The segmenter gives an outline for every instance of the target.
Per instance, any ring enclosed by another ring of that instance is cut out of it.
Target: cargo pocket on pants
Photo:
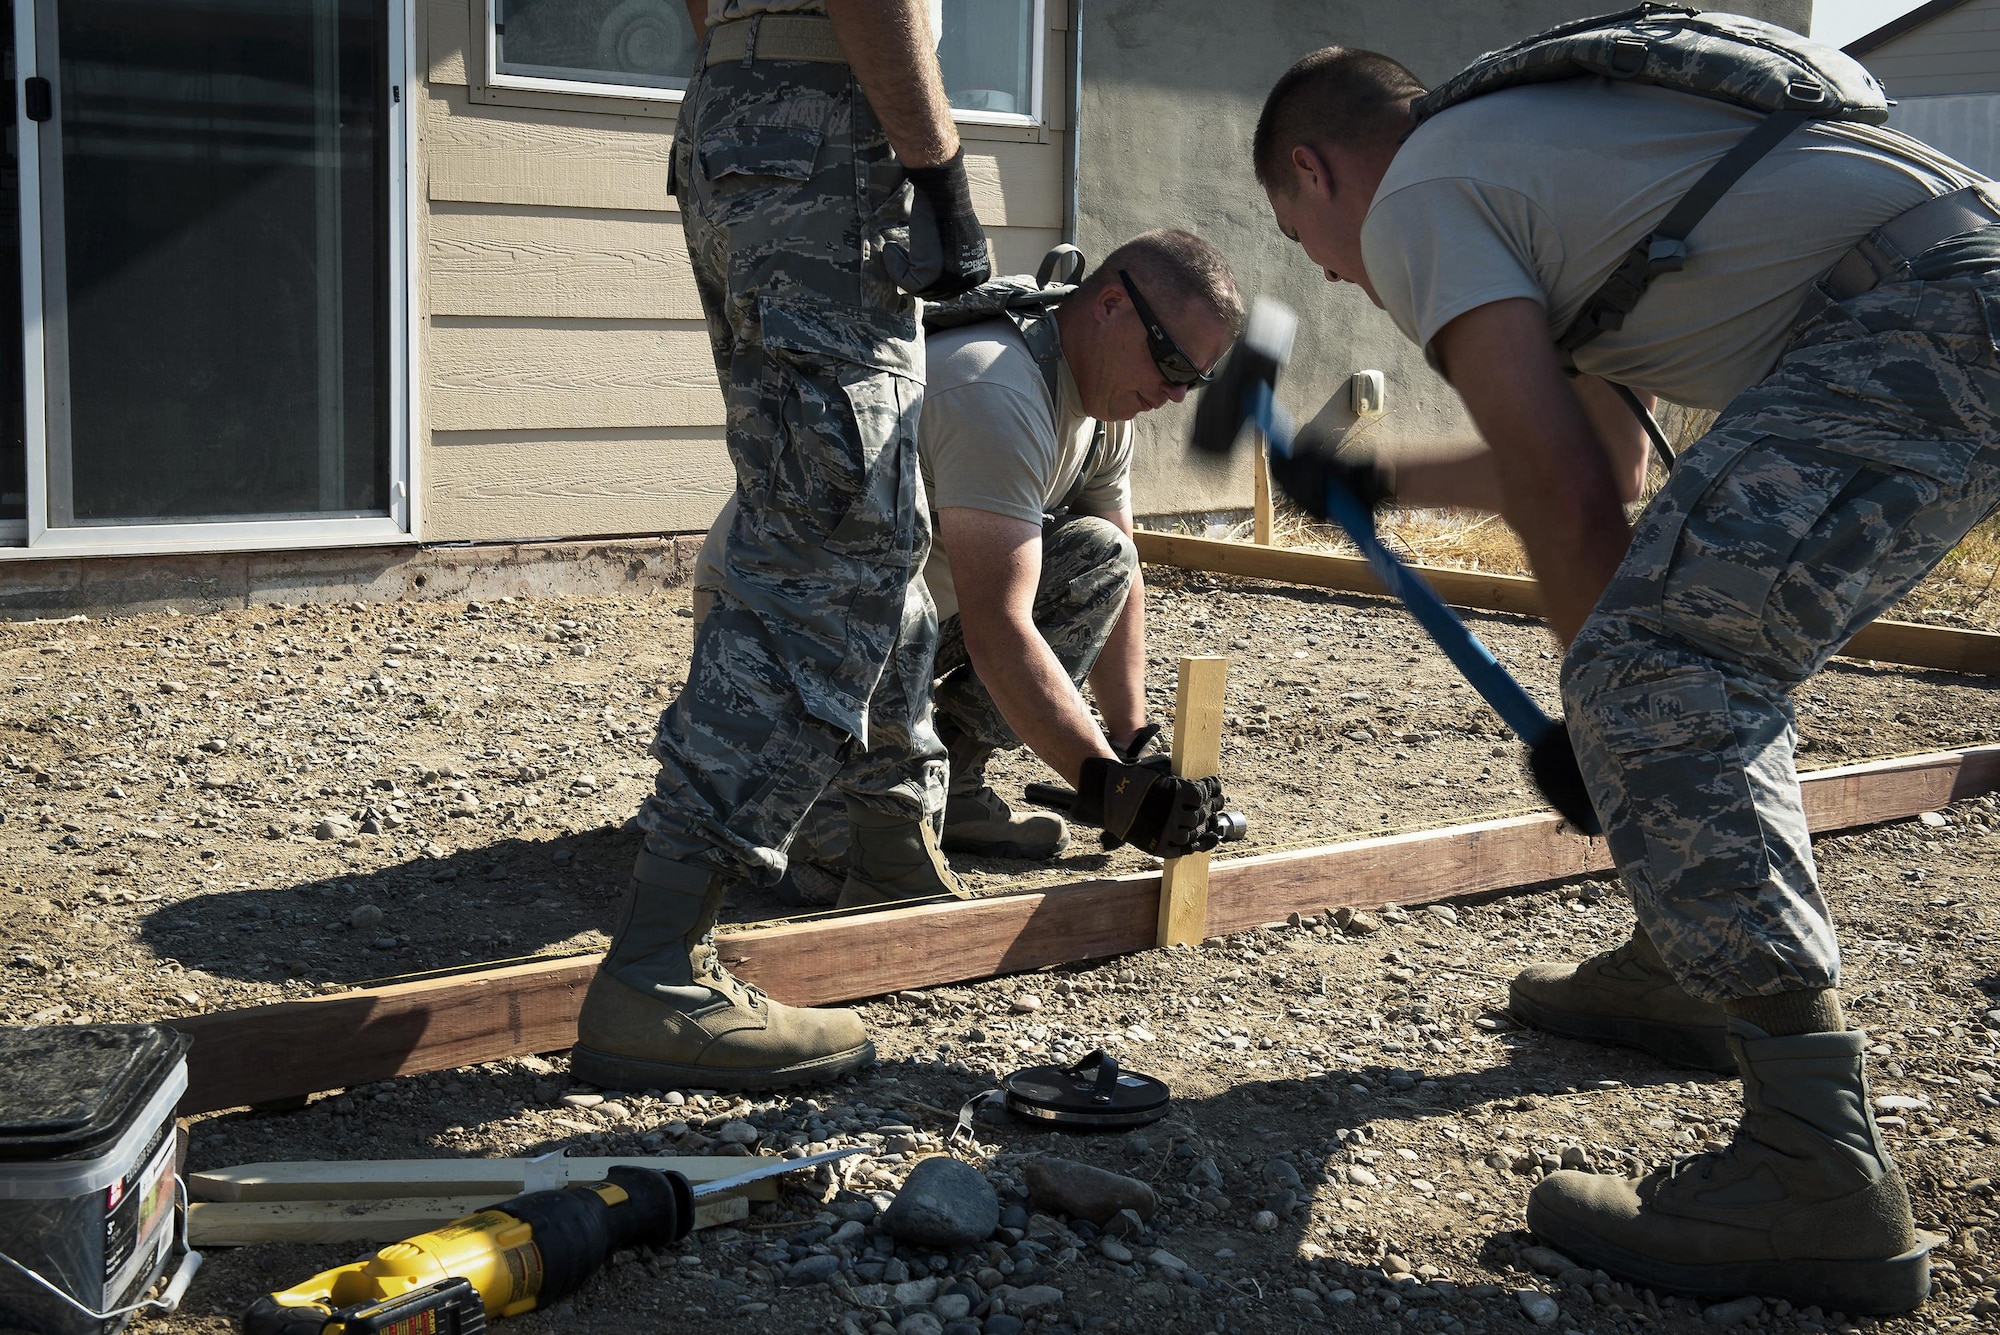
[[[1669,908],[1675,901],[1752,890],[1769,878],[1771,867],[1743,756],[1730,719],[1723,674],[1711,668],[1688,668],[1605,692],[1584,704],[1589,723],[1616,765],[1618,790],[1613,847],[1636,835],[1643,840],[1645,868],[1657,902]]]
[[[787,512],[796,524],[807,519],[829,553],[881,566],[910,567],[924,558],[915,424],[921,403],[921,349],[914,321],[895,312],[821,302],[809,309],[767,296],[760,298],[761,337],[767,353],[791,380],[781,409],[784,442],[772,464],[764,501],[772,510]]]

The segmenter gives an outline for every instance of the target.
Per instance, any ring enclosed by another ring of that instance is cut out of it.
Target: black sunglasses
[[[1191,358],[1184,353],[1166,331],[1125,270],[1120,269],[1118,275],[1144,327],[1150,355],[1162,377],[1170,384],[1183,387],[1209,383],[1213,376],[1200,370]]]

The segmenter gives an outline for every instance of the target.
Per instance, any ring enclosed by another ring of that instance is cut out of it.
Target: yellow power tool
[[[695,1187],[680,1173],[629,1165],[612,1166],[603,1181],[525,1193],[426,1233],[383,1248],[372,1257],[320,1274],[293,1288],[259,1298],[241,1319],[245,1335],[475,1335],[490,1321],[554,1304],[582,1284],[614,1251],[633,1246],[662,1246],[682,1239],[692,1227],[695,1201],[754,1181],[823,1164],[863,1151],[858,1147],[769,1162],[742,1174]]]

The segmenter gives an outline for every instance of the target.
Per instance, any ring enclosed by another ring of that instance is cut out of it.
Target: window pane
[[[60,169],[48,192],[45,234],[59,232],[64,340],[51,365],[67,357],[67,442],[51,439],[51,525],[387,514],[388,509],[387,18],[382,0],[63,0],[58,9]]]
[[[498,23],[499,73],[674,90],[684,89],[693,70],[697,43],[682,0],[503,0],[493,0]]]
[[[948,100],[958,110],[1034,115],[1031,74],[1034,0],[945,0],[938,53]]]
[[[18,85],[12,17],[0,8],[0,64],[4,64],[4,133],[4,156],[0,156],[0,521],[19,521],[25,517],[26,476],[24,438],[24,398],[20,258],[19,197],[19,139],[12,90]]]

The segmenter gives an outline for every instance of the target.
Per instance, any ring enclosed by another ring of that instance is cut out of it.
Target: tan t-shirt
[[[1133,433],[1130,422],[1107,425],[1103,447],[1092,457],[1096,422],[1082,411],[1078,390],[1065,362],[1060,369],[1061,405],[1052,403],[1045,378],[1014,324],[1001,318],[927,335],[927,383],[919,428],[919,461],[930,512],[951,506],[975,509],[1037,523],[1060,506],[1085,514],[1115,514],[1129,509]],[[733,497],[712,526],[697,562],[695,584],[699,590],[720,587],[723,545],[737,510]],[[948,559],[934,541],[923,574],[941,620],[958,613],[959,600]]]
[[[1425,123],[1402,145],[1379,188],[1361,233],[1364,263],[1387,312],[1405,334],[1427,349],[1439,329],[1464,312],[1495,301],[1525,296],[1545,305],[1552,336],[1561,334],[1626,253],[1758,119],[1756,113],[1700,96],[1601,79],[1575,79],[1506,90],[1456,106]],[[1601,335],[1575,355],[1577,368],[1693,407],[1719,408],[1774,367],[1809,286],[1873,228],[1922,201],[1979,177],[1895,130],[1829,123],[1797,129],[1728,190],[1689,235],[1686,267],[1654,280],[1620,330]]]

